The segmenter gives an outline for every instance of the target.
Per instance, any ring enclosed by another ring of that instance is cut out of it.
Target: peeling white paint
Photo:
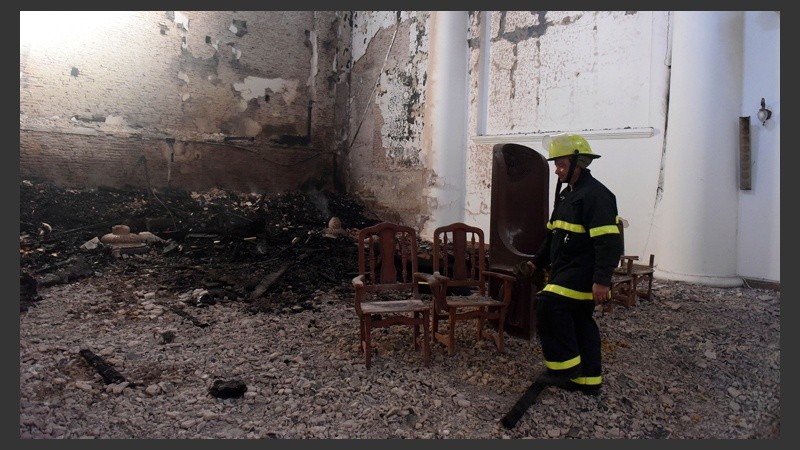
[[[187,101],[191,96],[191,94],[185,93],[181,95],[182,102],[183,101]]]
[[[346,29],[352,39],[351,28],[347,27],[347,22],[344,18],[342,12],[337,11],[335,14],[336,20],[338,24],[335,33],[338,44],[337,45],[337,49],[332,58],[331,69],[332,73],[336,74],[340,72],[340,70],[344,73],[350,72],[346,66],[339,68],[339,58],[342,51],[342,42],[344,42],[343,36],[344,32],[343,29]]]
[[[187,74],[181,71],[178,74],[178,78],[185,82],[187,84],[189,84],[189,78]]]
[[[239,30],[238,31],[238,27],[237,27],[232,23],[229,27],[228,29],[234,34],[237,34]]]
[[[423,124],[420,108],[424,105],[425,96],[423,87],[417,86],[419,100],[411,105],[404,99],[410,98],[414,93],[414,86],[407,86],[399,79],[406,74],[393,71],[389,73],[382,73],[380,84],[385,91],[375,99],[384,119],[381,131],[382,141],[381,146],[388,149],[393,159],[417,164],[419,163]],[[416,118],[413,123],[409,123],[409,116]]]
[[[388,28],[397,24],[397,11],[357,11],[354,22],[352,44],[352,52],[354,62],[359,60],[365,53],[372,38],[382,29]],[[400,20],[404,21],[416,14],[412,11],[400,11]]]
[[[502,26],[497,13],[492,14],[490,65],[487,132],[491,134],[633,127],[648,126],[652,13],[627,14],[621,11],[575,12],[547,12],[547,27],[541,30],[542,35],[526,37],[524,31],[539,24],[538,14],[519,12],[506,12]]]
[[[267,90],[280,95],[288,105],[293,103],[297,97],[298,91],[297,91],[299,83],[297,80],[287,80],[278,78],[270,79],[248,76],[240,83],[234,83],[233,88],[238,91],[244,100],[248,101],[254,98],[264,97]]]
[[[231,48],[231,49],[235,59],[237,60],[241,58],[241,54],[242,54],[241,50],[238,49],[234,47]]]
[[[190,19],[186,15],[178,11],[174,11],[174,19],[176,26],[185,30],[188,32]]]
[[[311,44],[312,51],[311,60],[311,68],[309,77],[307,81],[306,85],[311,87],[311,98],[314,99],[316,98],[315,79],[318,73],[318,61],[319,57],[318,50],[317,34],[316,30],[311,30],[309,35],[309,39]],[[316,11],[315,14],[316,17]]]
[[[397,26],[409,27],[405,30],[398,30],[407,33],[408,39],[405,54],[401,53],[398,60],[390,59],[388,54],[381,57],[388,62],[380,74],[375,102],[379,109],[382,118],[381,147],[387,149],[387,157],[394,163],[417,166],[426,164],[422,150],[423,109],[425,102],[425,80],[427,67],[429,14],[425,12],[404,11],[400,13],[401,26],[397,21],[398,17],[396,11],[379,11],[363,12],[359,11],[354,17],[353,38],[353,53],[355,61],[363,56],[370,42],[380,30]],[[402,38],[397,42],[403,42]]]

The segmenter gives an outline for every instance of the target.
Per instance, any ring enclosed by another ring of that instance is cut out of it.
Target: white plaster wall
[[[494,142],[513,142],[528,146],[546,155],[541,145],[541,135],[557,132],[576,132],[585,135],[595,153],[602,155],[590,167],[593,173],[616,194],[620,215],[630,222],[625,235],[627,253],[645,255],[654,252],[653,213],[659,197],[669,63],[669,13],[639,11],[635,14],[603,11],[599,12],[547,12],[548,25],[541,37],[514,44],[506,40],[498,40],[499,12],[492,13],[487,137],[477,135],[480,104],[479,49],[473,48],[470,58],[472,72],[470,86],[470,133],[465,210],[465,218],[488,232],[491,207],[491,153]],[[511,32],[509,21],[516,29],[540,25],[538,16],[525,12],[516,12],[505,20],[505,32]],[[557,180],[551,173],[549,194],[551,204]],[[476,20],[471,26],[471,38],[479,35]]]
[[[648,118],[652,12],[627,13],[610,11],[582,12],[547,12],[545,25],[541,24],[538,16],[529,12],[508,11],[501,30],[499,11],[492,14],[491,71],[489,99],[488,134],[634,127],[647,126]],[[541,31],[526,32],[526,28],[539,26]]]
[[[751,115],[753,189],[735,192],[738,175],[733,168],[738,150],[738,137],[734,126],[719,130],[726,135],[724,167],[704,163],[705,175],[698,175],[690,157],[671,168],[672,184],[691,184],[691,197],[702,196],[689,203],[676,197],[668,206],[663,204],[665,158],[675,158],[680,146],[667,150],[666,131],[669,127],[676,139],[696,128],[678,120],[667,125],[672,57],[673,11],[615,12],[547,12],[544,25],[540,14],[518,11],[502,15],[494,11],[489,22],[490,47],[486,101],[482,96],[482,46],[471,45],[470,60],[469,144],[465,212],[465,219],[489,231],[492,145],[499,142],[516,142],[542,152],[541,135],[562,131],[583,133],[600,157],[590,168],[616,195],[621,216],[630,221],[626,233],[626,253],[641,255],[656,254],[656,265],[665,260],[677,241],[709,246],[680,264],[700,279],[731,276],[780,282],[780,168],[779,11],[745,12],[744,45],[734,59],[743,59],[743,86],[725,89],[710,83],[716,93],[698,92],[695,101],[678,102],[669,107],[670,115],[679,118],[692,117],[708,126],[717,127],[720,106],[719,98],[741,100],[741,116]],[[724,208],[724,236],[709,230],[709,224],[697,218],[699,213]],[[697,62],[696,69],[700,74],[723,70],[716,56]],[[755,117],[762,96],[774,114],[763,128]],[[480,42],[481,13],[473,13],[468,39]],[[684,223],[679,232],[663,234],[664,220]],[[520,30],[537,27],[538,39],[519,39]],[[727,205],[730,196],[726,195],[722,206],[716,196],[721,185],[733,195],[733,204]],[[486,135],[480,134],[481,110],[487,108]],[[549,195],[551,200],[557,179],[551,174]],[[722,161],[710,154],[701,161]],[[509,35],[517,30],[516,41],[502,38]],[[704,234],[703,244],[694,238]],[[713,261],[724,261],[724,269]]]
[[[780,11],[747,11],[744,17],[744,90],[741,108],[741,116],[750,116],[751,126],[751,190],[741,190],[739,195],[738,272],[747,278],[780,281],[780,79]],[[773,117],[763,127],[756,117],[762,96]]]

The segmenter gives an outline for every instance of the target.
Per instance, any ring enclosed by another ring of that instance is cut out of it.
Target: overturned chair
[[[396,325],[407,326],[413,328],[413,338],[412,345],[414,350],[421,349],[424,365],[428,366],[430,362],[430,320],[431,302],[422,300],[419,288],[419,284],[429,284],[432,291],[438,289],[438,282],[432,274],[418,272],[417,266],[418,248],[417,235],[413,228],[387,222],[360,229],[357,235],[358,257],[358,275],[351,281],[355,291],[355,309],[359,322],[360,350],[364,354],[366,367],[370,368],[373,349],[371,335],[374,328],[386,328]]]

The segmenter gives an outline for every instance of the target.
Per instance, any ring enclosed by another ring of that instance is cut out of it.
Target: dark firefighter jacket
[[[579,300],[592,300],[592,284],[597,283],[610,287],[613,270],[618,264],[622,251],[623,245],[617,224],[619,219],[615,195],[591,174],[590,169],[583,169],[579,178],[572,189],[568,185],[561,191],[556,210],[547,225],[548,231],[544,241],[532,260],[536,267],[549,269],[548,283],[543,290]]]

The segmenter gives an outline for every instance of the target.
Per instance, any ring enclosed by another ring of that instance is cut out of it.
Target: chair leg
[[[497,329],[498,337],[497,342],[498,346],[498,350],[500,353],[504,353],[504,327],[505,315],[506,313],[505,308],[501,308],[499,314],[498,328]]]
[[[637,292],[636,293],[637,278],[635,277],[629,284],[627,299],[627,303],[626,306],[631,307],[635,306],[636,302]]]
[[[419,326],[418,321],[420,317],[420,313],[418,312],[414,312],[413,314],[414,318],[417,323],[413,326],[413,349],[418,351],[419,347],[420,325]]]
[[[455,327],[456,319],[455,321],[456,312],[455,308],[449,311],[449,318],[448,322],[449,326],[448,335],[448,341],[447,345],[448,349],[448,355],[454,355],[455,337]]]
[[[485,335],[484,334],[483,330],[484,326],[484,322],[483,317],[479,316],[476,322],[477,322],[476,327],[477,335],[476,339],[477,341],[481,341]],[[485,309],[481,307],[481,309],[485,314]]]
[[[645,299],[649,300],[651,299],[652,287],[653,275],[651,274],[647,274],[648,283],[646,295]]]
[[[360,342],[359,348],[362,353],[364,352],[364,348],[363,347],[365,340],[365,320],[364,318],[360,318],[359,322]]]
[[[633,279],[631,279],[618,286],[616,292],[612,296],[611,301],[616,301],[620,302],[623,306],[628,307],[633,306],[633,300],[636,294],[636,287],[635,283]],[[611,309],[609,306],[609,310]]]
[[[365,355],[365,360],[366,368],[370,369],[371,365],[371,344],[370,340],[371,334],[371,319],[369,315],[366,315],[364,326],[363,346],[363,350]]]
[[[423,362],[426,367],[430,365],[430,346],[429,323],[430,319],[428,310],[422,313],[423,321],[422,327],[423,331],[423,337],[422,346],[423,358]]]
[[[630,284],[631,284],[630,292],[628,296],[628,306],[635,306],[637,300],[638,292],[638,284],[641,277],[637,276],[634,276]]]

